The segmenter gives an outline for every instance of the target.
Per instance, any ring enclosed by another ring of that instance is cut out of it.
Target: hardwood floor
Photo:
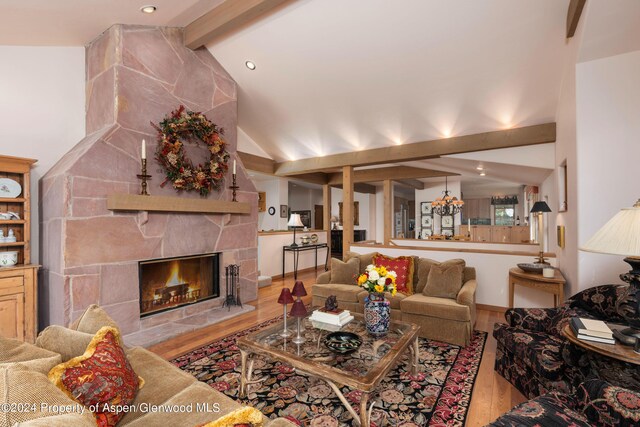
[[[472,399],[467,420],[467,426],[482,426],[494,420],[514,406],[527,399],[499,375],[495,373],[493,368],[495,359],[496,342],[491,334],[494,323],[504,321],[502,313],[485,310],[478,310],[476,329],[488,332],[488,338],[486,343],[480,368],[473,392]],[[247,303],[255,306],[256,310],[218,324],[212,325],[155,345],[148,349],[169,360],[217,339],[252,326],[256,324],[282,314],[282,306],[276,302],[283,286],[293,287],[294,281],[292,277],[288,277],[284,280],[274,280],[272,285],[259,290],[258,300]],[[300,275],[299,279],[304,282],[309,295],[303,298],[306,304],[311,302],[310,289],[315,281],[316,273],[308,272]]]

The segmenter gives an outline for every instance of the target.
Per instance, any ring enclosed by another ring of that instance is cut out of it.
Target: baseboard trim
[[[284,278],[281,274],[273,276],[272,275],[272,279],[276,280],[291,277],[293,277],[294,273],[292,270],[291,272],[289,272],[285,273]],[[310,268],[300,269],[297,271],[298,275],[315,270],[315,267],[308,267]],[[318,265],[317,273],[319,275],[324,272],[324,268],[320,265]]]
[[[482,304],[476,304],[476,308],[479,309],[496,312],[503,313],[505,313],[508,308],[506,307]]]

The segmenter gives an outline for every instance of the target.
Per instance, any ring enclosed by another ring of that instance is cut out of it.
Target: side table
[[[634,351],[633,346],[627,346],[617,342],[614,345],[578,339],[569,325],[568,323],[562,330],[562,334],[572,343],[587,350],[625,362],[631,363],[636,365],[640,365],[640,355]]]
[[[561,272],[556,268],[554,278],[547,278],[539,274],[526,272],[517,267],[509,269],[509,307],[514,308],[514,286],[517,285],[540,290],[554,295],[554,306],[557,307],[564,301],[564,286],[566,281]]]

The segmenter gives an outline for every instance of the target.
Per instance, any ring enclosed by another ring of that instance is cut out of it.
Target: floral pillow
[[[414,270],[414,258],[410,256],[388,257],[381,254],[376,254],[373,258],[373,264],[377,266],[383,266],[390,271],[395,271],[396,275],[396,283],[397,291],[408,296],[414,294],[414,286],[413,282]]]
[[[106,325],[98,331],[88,346],[84,354],[52,368],[48,375],[50,381],[74,400],[89,408],[93,412],[99,427],[114,427],[126,413],[124,409],[133,402],[139,388],[143,386],[144,382],[133,370],[120,344],[120,335],[117,329]],[[116,407],[121,408],[120,412],[111,410]]]

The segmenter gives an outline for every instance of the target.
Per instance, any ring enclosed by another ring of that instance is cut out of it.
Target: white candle
[[[144,139],[143,138],[141,145],[141,157],[142,159],[146,159],[146,143]]]
[[[236,172],[236,160],[234,160],[233,165],[233,173],[235,176]]]

